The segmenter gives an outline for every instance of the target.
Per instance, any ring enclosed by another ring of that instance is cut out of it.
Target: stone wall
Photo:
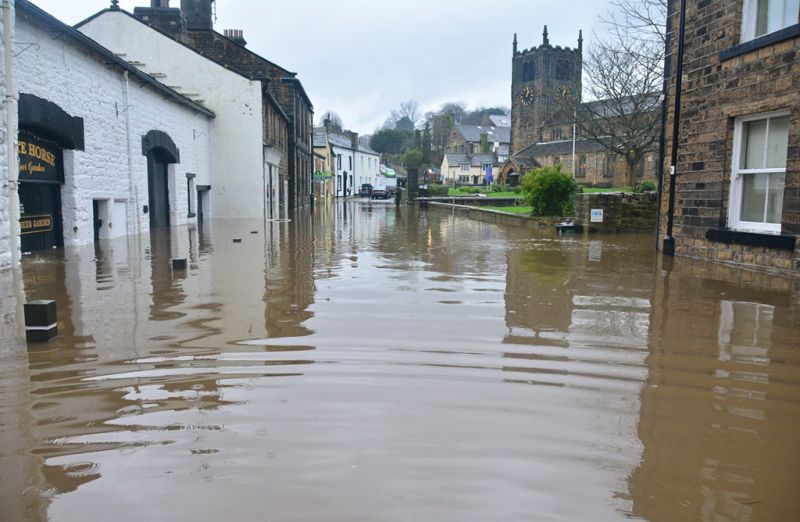
[[[30,94],[54,103],[70,115],[83,118],[85,150],[64,150],[64,184],[61,190],[64,245],[74,245],[94,242],[92,200],[105,200],[109,208],[100,237],[107,238],[149,230],[149,218],[142,210],[148,204],[147,161],[142,152],[142,137],[152,130],[159,130],[170,136],[180,151],[180,163],[170,166],[169,183],[170,223],[177,225],[188,222],[187,173],[194,173],[196,184],[209,184],[211,123],[209,117],[176,102],[131,76],[127,84],[122,69],[108,65],[102,57],[73,42],[69,37],[54,39],[50,30],[26,12],[17,9],[16,39],[38,43],[18,55],[15,60],[15,86],[18,93]]]
[[[687,3],[686,31],[673,236],[676,254],[767,272],[800,277],[800,253],[796,248],[772,248],[750,244],[736,244],[719,241],[720,231],[729,239],[737,233],[728,229],[735,120],[740,117],[787,110],[790,114],[789,139],[780,233],[784,238],[773,236],[773,240],[791,243],[800,235],[800,59],[800,39],[795,28],[768,34],[758,39],[742,42],[742,2],[733,0],[710,0]],[[670,114],[665,131],[667,138],[665,172],[669,172],[676,80],[675,62],[671,66],[668,99]],[[662,205],[661,234],[666,233],[669,176],[665,176]],[[769,239],[770,234],[759,234],[758,243]],[[737,239],[746,242],[748,238],[746,233]],[[676,36],[678,16],[673,17]],[[673,41],[673,53],[677,48],[676,37]]]
[[[9,210],[11,193],[7,181],[9,177],[9,169],[7,148],[8,140],[15,139],[16,130],[6,128],[6,103],[0,103],[0,270],[7,268],[11,265],[10,216]],[[5,52],[3,24],[0,20],[0,97],[4,98],[6,93],[6,86],[7,74],[5,68]],[[12,0],[10,13],[13,32],[13,0]],[[6,17],[7,13],[3,11],[1,16]]]
[[[658,199],[655,191],[645,193],[603,193],[581,194],[576,195],[575,218],[590,229],[603,232],[653,232],[656,228]],[[591,213],[592,209],[603,209],[603,222],[591,223]]]

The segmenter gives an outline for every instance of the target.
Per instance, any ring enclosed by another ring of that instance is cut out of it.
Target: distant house
[[[462,185],[474,185],[478,186],[487,184],[487,173],[491,172],[493,177],[500,165],[496,153],[479,153],[475,154],[459,153],[446,153],[444,157],[441,169],[442,182],[447,184]]]
[[[500,162],[505,161],[509,154],[511,126],[503,126],[460,125],[456,125],[451,131],[446,148],[446,152],[451,153],[477,154],[485,152],[491,152],[500,156]],[[497,121],[506,122],[506,118]],[[484,150],[484,143],[487,149]]]
[[[329,165],[335,180],[335,192],[337,197],[343,197],[356,195],[363,184],[374,184],[379,181],[380,155],[361,142],[357,133],[343,129],[326,119],[323,126],[314,128],[314,153],[325,158],[321,163]]]

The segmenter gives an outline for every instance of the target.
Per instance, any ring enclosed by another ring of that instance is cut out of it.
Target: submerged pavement
[[[144,520],[496,521],[525,520],[794,520],[800,518],[800,451],[800,306],[789,282],[680,259],[667,264],[654,255],[651,235],[562,236],[477,222],[441,209],[417,210],[353,199],[286,222],[211,221],[197,229],[176,229],[24,257],[21,282],[3,274],[0,288],[0,521]],[[27,346],[14,337],[21,327],[13,296],[23,293],[26,299],[52,298],[58,301],[60,336],[49,344]],[[187,257],[187,271],[172,271],[172,257]]]

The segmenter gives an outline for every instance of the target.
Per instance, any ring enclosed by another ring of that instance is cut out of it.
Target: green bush
[[[525,202],[533,208],[533,215],[564,216],[570,214],[574,211],[575,195],[578,190],[578,186],[574,179],[568,174],[561,172],[561,165],[555,165],[534,170],[524,175],[521,182],[522,192]]]
[[[443,185],[437,184],[428,184],[428,195],[431,197],[444,197],[448,196],[449,188]]]
[[[502,192],[506,192],[510,191],[510,188],[506,185],[498,183],[496,183],[491,185],[489,190],[493,193]]]
[[[513,187],[513,192],[517,194],[521,194],[522,192],[522,186],[520,185],[518,185]]]
[[[639,193],[655,191],[657,190],[657,186],[655,182],[651,180],[643,180],[636,184],[633,188],[633,193]]]
[[[464,193],[467,194],[477,194],[482,192],[482,188],[478,187],[463,187],[459,189]]]

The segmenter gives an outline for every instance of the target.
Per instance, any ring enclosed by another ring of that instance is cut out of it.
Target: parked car
[[[381,186],[373,188],[371,197],[374,199],[387,199],[390,197],[389,192],[385,186]]]
[[[371,192],[373,188],[372,185],[367,183],[368,184],[362,184],[360,188],[359,195],[361,197],[369,197]]]

